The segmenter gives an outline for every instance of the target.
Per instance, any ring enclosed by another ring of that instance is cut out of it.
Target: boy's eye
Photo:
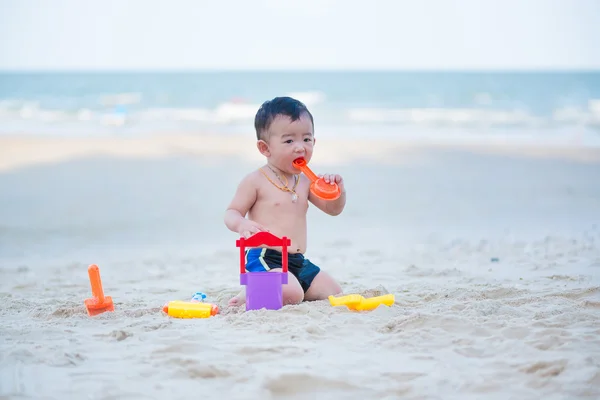
[[[305,141],[306,142],[310,142],[313,140],[310,138],[305,138],[304,142]]]
[[[292,141],[293,140],[289,139],[284,142],[285,143],[292,143]]]

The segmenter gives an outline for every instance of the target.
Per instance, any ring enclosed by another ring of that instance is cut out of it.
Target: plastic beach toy
[[[213,304],[200,302],[182,301],[171,301],[163,306],[163,311],[171,317],[187,319],[196,318],[208,318],[216,315],[220,312],[218,306]]]
[[[191,302],[203,302],[204,300],[208,296],[202,292],[195,292],[192,297],[190,301]]]
[[[261,309],[276,310],[280,309],[283,305],[282,284],[288,284],[288,246],[291,245],[291,240],[286,237],[279,238],[268,232],[258,232],[248,238],[241,238],[236,241],[236,246],[240,248],[240,284],[246,286],[246,310],[257,310]],[[273,247],[276,246],[282,246],[282,271],[248,272],[245,269],[245,249],[248,247],[258,247],[264,245]]]
[[[112,298],[104,295],[99,269],[97,265],[93,264],[88,267],[88,273],[93,297],[84,300],[84,304],[87,310],[89,316],[94,316],[107,311],[114,311],[114,306]]]
[[[350,295],[342,296],[338,297],[330,296],[328,298],[332,306],[347,306],[348,309],[355,311],[369,311],[374,309],[383,304],[389,307],[395,303],[395,296],[392,294],[388,294],[370,298],[364,298],[363,296],[356,294],[352,294]]]
[[[306,161],[303,157],[293,160],[293,166],[303,172],[311,181],[310,189],[313,194],[318,197],[325,200],[337,200],[341,195],[341,190],[337,184],[326,183],[323,179],[314,174],[312,170],[308,166]]]

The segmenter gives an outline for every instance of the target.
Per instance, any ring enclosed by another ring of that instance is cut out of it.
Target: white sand
[[[149,139],[0,139],[0,397],[42,399],[183,399],[221,396],[228,399],[591,399],[600,397],[600,165],[597,151],[477,147],[477,153],[376,143],[368,157],[360,159],[360,143],[353,143],[345,154],[333,143],[323,142],[313,166],[317,172],[335,171],[344,174],[349,192],[348,209],[335,219],[310,208],[310,242],[307,256],[339,279],[346,292],[372,295],[387,292],[396,294],[396,306],[359,314],[321,302],[306,303],[276,311],[245,312],[225,307],[227,299],[239,290],[236,236],[222,224],[222,212],[240,176],[259,164],[257,156],[220,138],[160,137]],[[205,291],[223,312],[212,319],[178,320],[164,316],[159,309],[167,300],[186,299],[196,290]],[[114,297],[117,311],[92,318],[87,317],[82,301],[90,295],[86,266],[98,262],[107,294]],[[347,153],[356,165],[343,162]]]

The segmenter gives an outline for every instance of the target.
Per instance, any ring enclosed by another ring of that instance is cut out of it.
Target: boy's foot
[[[229,300],[228,305],[231,306],[240,306],[244,304],[245,302],[245,293],[243,290],[235,296]]]

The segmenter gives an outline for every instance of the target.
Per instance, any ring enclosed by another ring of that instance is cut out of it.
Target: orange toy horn
[[[325,200],[337,200],[341,195],[341,191],[337,183],[332,184],[326,183],[323,179],[318,177],[308,166],[306,160],[302,157],[293,160],[293,166],[303,172],[308,177],[311,182],[310,189],[313,194],[318,197]]]
[[[92,298],[85,299],[84,303],[89,316],[94,316],[107,311],[114,311],[114,306],[112,298],[104,295],[99,269],[97,265],[93,264],[88,267],[88,271],[92,292]]]

